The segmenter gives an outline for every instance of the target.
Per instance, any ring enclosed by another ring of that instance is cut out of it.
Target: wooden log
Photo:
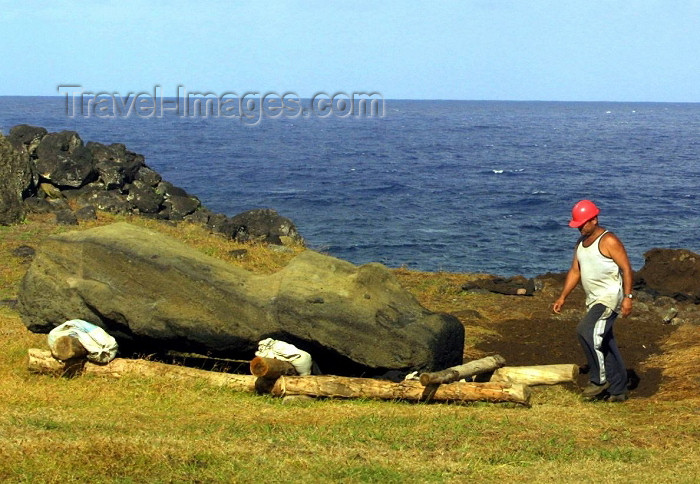
[[[495,402],[511,402],[529,406],[530,391],[527,386],[508,382],[492,383],[457,382],[443,385],[424,386],[418,381],[409,380],[398,383],[384,380],[335,376],[313,376],[282,376],[277,379],[271,393],[279,397],[290,395],[307,395],[317,397],[340,398],[364,398],[390,400],[468,402],[482,401]]]
[[[58,338],[53,342],[52,355],[59,360],[65,361],[77,358],[83,358],[87,356],[87,351],[76,337],[66,335]]]
[[[82,358],[72,359],[65,361],[61,361],[55,358],[50,351],[35,349],[28,349],[28,368],[30,372],[37,373],[50,374],[60,376],[73,376],[82,372],[83,368],[88,361]]]
[[[554,364],[552,365],[526,366],[514,367],[502,367],[495,371],[491,378],[490,382],[505,382],[518,383],[528,385],[549,385],[563,383],[575,382],[579,373],[579,369],[578,365],[572,364]]]
[[[296,375],[298,374],[294,366],[289,362],[273,358],[269,358],[257,356],[250,361],[250,370],[253,375],[270,379],[275,379],[283,375]]]
[[[213,385],[225,387],[240,391],[255,392],[255,384],[257,377],[250,375],[243,375],[213,372],[204,370],[144,360],[134,360],[117,358],[105,365],[94,364],[85,360],[64,362],[55,359],[49,351],[37,349],[28,349],[28,367],[30,372],[66,376],[76,376],[84,374],[119,378],[125,375],[137,375],[141,376],[167,378],[179,381],[205,381]]]
[[[470,377],[477,374],[486,373],[491,372],[501,367],[505,364],[505,359],[499,355],[493,355],[461,365],[448,368],[442,371],[425,373],[420,375],[420,383],[426,386],[432,384],[449,383]]]

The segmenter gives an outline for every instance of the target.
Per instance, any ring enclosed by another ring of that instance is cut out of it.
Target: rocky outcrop
[[[127,150],[125,145],[116,143],[106,146],[100,143],[88,142],[86,148],[91,154],[99,182],[108,190],[119,189],[134,181],[140,169],[146,169],[144,157]]]
[[[381,264],[356,265],[310,251],[303,252],[280,271],[271,275],[257,275],[197,252],[167,236],[124,223],[52,236],[38,251],[21,285],[18,307],[26,327],[35,332],[46,332],[67,320],[78,318],[99,324],[118,340],[121,348],[142,352],[160,352],[168,349],[234,358],[252,358],[259,341],[268,337],[287,341],[312,354],[322,371],[341,375],[380,374],[390,370],[442,369],[462,362],[464,328],[454,316],[433,313],[422,307],[412,295],[401,287],[391,273]]]
[[[254,209],[239,214],[230,219],[229,223],[226,225],[226,229],[231,237],[241,242],[250,241],[258,241],[272,243],[280,245],[288,245],[296,242],[301,238],[292,222],[288,219],[279,215],[276,211],[269,209]]]
[[[635,289],[643,290],[655,296],[668,296],[680,301],[691,301],[697,304],[700,303],[700,255],[691,251],[683,249],[669,249],[655,248],[645,253],[645,263],[643,267],[635,276]]]
[[[3,188],[0,211],[7,212],[0,219],[12,224],[22,219],[24,212],[55,213],[57,223],[79,223],[82,218],[78,212],[84,213],[99,210],[115,213],[130,213],[174,221],[188,221],[209,227],[213,231],[240,241],[249,240],[275,244],[304,244],[292,221],[269,209],[259,209],[246,212],[232,218],[222,214],[215,214],[202,205],[198,198],[164,180],[158,173],[146,165],[144,157],[127,149],[125,145],[117,143],[109,145],[93,142],[84,144],[78,133],[69,130],[51,134],[44,128],[19,124],[11,129],[7,141],[8,150],[14,147],[24,164],[20,169],[17,161],[13,161],[13,170],[3,186],[9,183],[20,188],[20,203]],[[71,210],[66,200],[72,200],[77,207],[76,212],[69,214]],[[6,159],[5,150],[3,146],[2,156]]]
[[[7,139],[14,147],[18,151],[31,155],[35,153],[40,141],[49,133],[45,128],[27,125],[17,125],[11,129]]]
[[[58,188],[78,188],[95,179],[96,175],[91,151],[86,148],[77,133],[72,131],[63,131],[58,133],[49,133],[42,138],[36,149],[36,158],[35,162],[37,171],[42,180],[46,180]]]
[[[0,134],[0,225],[8,225],[19,222],[24,218],[23,195],[31,188],[33,181],[33,171],[27,155],[13,148],[12,144]]]

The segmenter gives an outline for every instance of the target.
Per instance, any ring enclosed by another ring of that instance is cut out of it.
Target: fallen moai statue
[[[384,266],[374,263],[361,266],[310,251],[303,252],[276,274],[258,275],[201,253],[165,235],[125,223],[119,223],[83,231],[69,232],[48,238],[39,249],[21,284],[18,308],[24,323],[31,331],[45,333],[67,320],[79,318],[102,327],[117,340],[122,354],[131,351],[149,353],[173,350],[233,358],[251,359],[259,341],[268,337],[284,340],[311,354],[325,374],[377,376],[387,371],[438,370],[461,363],[464,341],[464,328],[454,316],[429,312],[406,290]]]

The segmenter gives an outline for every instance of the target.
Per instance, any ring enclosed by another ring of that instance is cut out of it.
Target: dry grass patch
[[[688,399],[694,401],[698,408],[698,413],[700,414],[700,361],[700,329],[697,325],[685,324],[672,333],[662,346],[663,354],[651,356],[644,364],[650,367],[661,368],[664,379],[660,389],[656,396],[660,399],[669,400],[679,400]]]

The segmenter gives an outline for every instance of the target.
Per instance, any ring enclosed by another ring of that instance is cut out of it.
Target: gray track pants
[[[586,315],[577,327],[579,341],[586,356],[590,371],[590,379],[593,383],[601,384],[609,380],[610,384],[608,392],[613,395],[625,393],[627,385],[627,374],[625,365],[616,343],[613,333],[613,324],[618,314],[602,304],[596,304],[591,307]]]

